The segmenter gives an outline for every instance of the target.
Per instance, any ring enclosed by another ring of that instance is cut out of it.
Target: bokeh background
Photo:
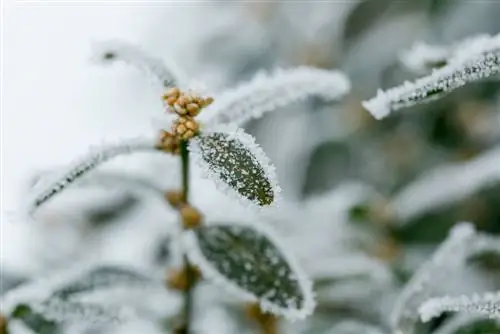
[[[418,76],[400,62],[399,54],[417,41],[448,45],[471,35],[500,33],[500,1],[380,0],[352,1],[178,1],[147,2],[99,1],[5,1],[3,10],[2,155],[1,293],[30,277],[59,269],[77,261],[95,259],[133,265],[164,273],[176,265],[175,247],[169,232],[177,221],[176,215],[152,194],[133,191],[126,185],[77,187],[51,203],[36,226],[9,219],[5,213],[20,207],[31,185],[43,174],[84,153],[91,145],[155,131],[161,124],[163,112],[160,89],[141,73],[125,66],[102,67],[91,61],[92,43],[115,38],[139,45],[149,53],[174,60],[190,78],[204,82],[216,98],[218,92],[252,78],[261,71],[305,65],[344,71],[352,81],[352,93],[334,104],[312,99],[283,108],[245,126],[258,140],[275,165],[287,201],[280,214],[267,217],[252,217],[225,195],[218,194],[210,182],[194,177],[194,202],[211,220],[266,220],[278,229],[309,272],[315,277],[320,304],[313,318],[294,324],[279,321],[278,333],[343,333],[332,328],[343,321],[352,320],[387,328],[387,317],[395,297],[408,278],[446,236],[451,226],[460,221],[470,221],[483,231],[500,234],[500,185],[497,171],[485,187],[443,201],[443,205],[426,204],[426,197],[455,184],[443,172],[429,185],[402,200],[398,195],[428,172],[448,164],[465,164],[500,146],[500,81],[490,79],[458,90],[438,101],[399,112],[377,122],[361,105],[362,100],[372,97],[378,88],[388,88]],[[219,298],[208,285],[199,292],[199,333],[261,333],[262,329],[247,316],[239,303]],[[119,172],[126,176],[145,178],[164,189],[177,186],[177,175],[164,158],[144,154],[117,159],[98,170],[103,173]],[[143,321],[102,332],[169,333],[164,324],[180,304],[174,292],[144,306],[156,321]],[[431,333],[449,318],[444,317],[420,329],[424,333]],[[498,275],[500,259],[490,259],[486,268]],[[500,327],[491,328],[477,333],[500,333]],[[472,176],[456,192],[476,182]],[[492,281],[498,290],[500,280]]]

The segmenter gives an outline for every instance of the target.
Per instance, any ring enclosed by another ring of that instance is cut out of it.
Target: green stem
[[[186,279],[186,289],[184,293],[184,302],[183,321],[181,329],[179,330],[179,334],[190,334],[190,327],[192,315],[193,295],[193,288],[196,282],[195,281],[196,277],[189,263],[187,256],[184,254],[184,267]],[[183,202],[187,204],[189,199],[189,160],[188,141],[181,141],[180,145],[182,166],[182,186]]]

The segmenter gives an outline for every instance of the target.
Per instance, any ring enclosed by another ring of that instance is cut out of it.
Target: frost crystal
[[[252,81],[245,83],[234,89],[229,90],[216,98],[214,103],[199,117],[203,120],[207,120],[210,124],[230,123],[241,125],[248,120],[261,117],[265,113],[301,100],[311,96],[318,96],[327,100],[336,100],[349,92],[350,88],[350,82],[344,74],[338,71],[323,70],[310,67],[300,67],[295,69],[283,70],[278,70],[270,76],[262,74],[255,77]]]
[[[54,196],[62,191],[78,179],[101,164],[117,156],[128,154],[139,151],[149,151],[156,150],[156,139],[152,138],[140,138],[138,139],[128,140],[112,145],[106,145],[102,147],[92,149],[89,153],[70,165],[67,169],[52,176],[50,181],[43,185],[42,189],[34,189],[34,193],[31,198],[27,203],[27,212],[31,215],[42,205]]]
[[[431,75],[418,79],[413,83],[407,82],[400,86],[385,91],[379,90],[376,97],[363,102],[363,106],[377,119],[381,119],[389,115],[391,111],[415,105],[421,103],[429,102],[442,97],[452,91],[469,83],[500,73],[500,35],[495,36],[487,38],[482,37],[479,41],[471,40],[467,40],[453,55],[448,61],[446,66],[434,71]]]
[[[417,310],[422,301],[432,297],[435,293],[433,290],[433,283],[436,281],[445,280],[451,272],[462,264],[469,250],[468,245],[474,240],[475,234],[474,228],[469,223],[462,223],[455,226],[451,231],[448,237],[436,251],[428,262],[421,267],[407,284],[399,296],[394,306],[390,319],[391,325],[394,329],[404,333],[411,333],[414,325],[417,320]]]
[[[190,141],[189,149],[196,162],[211,179],[215,180],[218,187],[221,191],[234,193],[245,204],[249,201],[259,207],[269,206],[277,202],[280,189],[277,184],[274,166],[270,164],[269,160],[263,151],[255,142],[254,138],[237,128],[224,126],[219,128],[222,131],[206,132]]]
[[[159,81],[164,87],[170,87],[175,85],[185,76],[181,74],[181,70],[171,61],[167,63],[162,59],[156,58],[149,55],[133,44],[114,40],[116,41],[110,41],[95,43],[93,49],[93,60],[100,63],[110,63],[120,61],[137,68]]]
[[[272,234],[258,226],[250,226],[218,224],[200,228],[194,231],[186,232],[184,239],[187,253],[191,262],[199,267],[203,275],[245,299],[249,301],[259,301],[262,309],[292,319],[304,318],[312,313],[315,304],[314,302],[311,282],[307,279],[294,260],[283,249]]]
[[[445,66],[450,56],[450,51],[447,47],[430,45],[422,42],[417,42],[408,50],[401,53],[400,60],[407,68],[417,73],[424,73],[434,68]]]
[[[500,181],[500,146],[483,154],[468,162],[439,167],[426,173],[416,180],[405,187],[400,193],[396,195],[392,201],[391,206],[402,224],[419,215],[435,208],[459,201],[479,190]]]
[[[500,318],[500,291],[496,291],[480,295],[476,294],[469,296],[464,295],[456,297],[445,296],[443,297],[432,298],[428,300],[420,306],[419,311],[422,321],[426,322],[438,316],[444,312],[456,312],[477,313],[486,315],[493,317]]]

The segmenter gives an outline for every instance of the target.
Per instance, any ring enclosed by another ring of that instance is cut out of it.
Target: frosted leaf
[[[438,248],[429,260],[421,266],[404,288],[395,303],[390,316],[390,323],[393,328],[403,333],[412,333],[413,329],[418,317],[417,310],[423,300],[433,297],[434,293],[433,288],[435,281],[446,280],[455,268],[459,267],[463,262],[469,249],[468,246],[474,239],[476,235],[473,226],[467,223],[460,223],[451,230],[448,237]]]
[[[299,67],[294,69],[278,70],[271,75],[259,74],[254,79],[235,88],[226,91],[215,99],[215,102],[200,115],[200,120],[206,120],[211,124],[230,123],[241,125],[248,120],[261,117],[264,113],[273,111],[279,108],[312,96],[318,96],[330,101],[338,99],[350,91],[350,83],[348,79],[342,72],[325,70],[309,67]]]
[[[395,87],[385,91],[379,90],[375,98],[363,102],[363,106],[377,119],[381,119],[387,116],[393,111],[412,106],[417,104],[429,102],[440,98],[454,90],[475,81],[498,74],[500,71],[500,34],[485,40],[477,42],[469,40],[468,45],[463,45],[448,61],[447,65],[434,71],[428,76],[419,79],[412,83],[407,82],[400,86]]]
[[[62,333],[61,329],[58,327],[57,323],[44,317],[44,316],[33,311],[33,310],[30,306],[25,304],[21,304],[16,307],[13,311],[10,316],[11,321],[16,320],[20,321],[27,327],[32,330],[36,333],[45,334],[51,334]]]
[[[455,297],[448,296],[432,298],[426,301],[419,307],[418,311],[423,322],[427,322],[433,318],[440,316],[443,312],[456,312],[477,313],[489,316],[490,317],[500,318],[500,291],[499,291],[482,294],[475,294],[471,296],[464,295]]]
[[[165,87],[169,87],[177,85],[179,81],[183,81],[185,76],[179,68],[174,64],[172,60],[167,61],[149,55],[138,47],[132,44],[122,41],[112,40],[110,41],[94,43],[93,50],[92,60],[101,64],[111,63],[119,61],[136,68],[146,73],[156,80]]]
[[[398,219],[396,220],[403,224],[421,214],[429,211],[435,208],[459,201],[483,188],[494,184],[500,181],[500,147],[496,147],[470,161],[463,163],[452,164],[438,167],[424,174],[413,182],[406,186],[400,193],[396,194],[392,200],[391,205]]]
[[[91,292],[97,289],[110,288],[115,288],[119,286],[126,286],[124,287],[152,285],[156,282],[148,276],[133,270],[115,266],[103,266],[91,270],[87,273],[82,275],[75,280],[66,284],[55,291],[53,296],[62,299],[66,299],[73,296],[72,295],[84,292]]]
[[[367,324],[354,320],[344,320],[334,326],[323,334],[382,334],[387,333],[378,328],[372,325]]]
[[[115,157],[141,151],[152,151],[157,150],[156,143],[156,138],[139,138],[135,139],[125,140],[115,144],[104,145],[101,147],[91,149],[89,153],[77,160],[64,170],[56,172],[49,180],[39,187],[35,187],[32,194],[26,204],[28,214],[33,215],[37,209],[54,196],[60,193],[74,182],[82,177],[87,173],[91,171],[101,164],[106,162]]]
[[[189,149],[195,161],[211,179],[215,181],[218,188],[225,193],[229,192],[234,194],[245,204],[249,202],[259,207],[267,207],[277,202],[280,189],[277,184],[274,166],[270,164],[269,160],[263,151],[255,142],[254,138],[246,133],[241,129],[223,126],[218,128],[222,131],[206,132],[190,141]]]
[[[193,264],[198,266],[204,276],[248,301],[259,301],[262,309],[265,311],[284,316],[293,320],[306,317],[312,313],[315,305],[311,283],[293,259],[286,253],[270,231],[263,230],[257,226],[245,226],[239,225],[217,224],[186,232],[184,241],[189,259]]]
[[[70,323],[75,322],[82,322],[88,325],[92,324],[96,325],[113,324],[121,323],[134,318],[135,314],[130,309],[123,307],[119,307],[111,305],[104,305],[89,303],[81,303],[73,301],[63,300],[55,298],[39,303],[33,303],[31,306],[34,312],[41,315],[50,321],[59,322],[66,322]]]

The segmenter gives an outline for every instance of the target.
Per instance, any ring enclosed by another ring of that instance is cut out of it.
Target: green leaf
[[[473,323],[465,326],[459,329],[455,334],[475,334],[500,333],[500,323],[492,319],[483,319],[485,320],[480,320]]]
[[[33,311],[31,307],[25,304],[19,304],[14,310],[11,315],[11,319],[16,319],[21,321],[25,325],[36,333],[39,334],[52,334],[61,333],[60,329],[57,324],[53,321],[47,319],[43,316]]]
[[[67,299],[78,293],[91,292],[100,289],[110,288],[120,286],[132,286],[154,284],[153,280],[147,276],[130,269],[113,266],[102,266],[91,270],[87,273],[72,281],[58,289],[54,292],[53,297],[61,299]]]
[[[207,175],[216,181],[216,185],[223,191],[231,190],[235,192],[240,199],[249,200],[261,207],[270,205],[276,201],[276,196],[279,189],[275,182],[274,167],[269,164],[269,160],[251,136],[245,133],[240,128],[231,133],[215,132],[203,134],[191,142],[190,149]]]
[[[291,318],[303,318],[310,314],[314,307],[314,302],[311,284],[295,263],[282,249],[269,231],[264,231],[250,226],[218,224],[219,225],[206,226],[187,233],[186,237],[188,254],[191,262],[199,267],[203,275],[209,278],[241,296],[246,300],[253,301],[260,301],[261,309]]]

